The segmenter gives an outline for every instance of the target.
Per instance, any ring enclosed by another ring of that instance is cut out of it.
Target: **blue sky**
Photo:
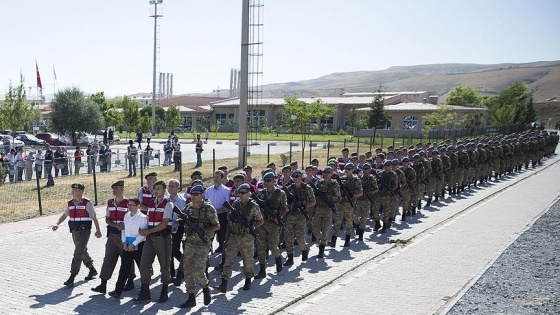
[[[560,59],[560,1],[554,0],[422,0],[264,0],[264,84],[310,79],[335,72],[385,69],[392,66],[443,63],[483,63],[528,62]],[[2,32],[2,47],[0,51],[0,94],[4,93],[10,81],[18,82],[20,69],[25,77],[27,86],[35,86],[35,59],[39,66],[45,93],[51,94],[53,90],[53,64],[57,75],[56,88],[76,86],[89,93],[105,91],[106,95],[113,96],[152,91],[153,25],[148,0],[84,1],[67,0],[3,0],[2,5],[3,16],[0,20]],[[161,40],[160,71],[174,73],[174,93],[209,92],[215,89],[229,87],[229,70],[240,66],[241,0],[164,0],[161,24]]]

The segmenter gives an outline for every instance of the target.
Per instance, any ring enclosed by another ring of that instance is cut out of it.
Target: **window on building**
[[[266,121],[265,110],[249,110],[248,121],[253,129],[257,129],[257,130],[266,125]]]
[[[186,131],[190,131],[192,127],[192,116],[187,116],[189,117],[184,117],[184,123],[183,127]]]
[[[215,119],[217,123],[219,121],[221,126],[226,126],[227,124],[227,114],[223,113],[224,114],[215,114]],[[229,114],[232,115],[234,114]]]
[[[387,130],[391,130],[392,126],[392,117],[388,117],[386,122],[385,125],[378,129]]]
[[[418,117],[416,116],[405,116],[404,120],[403,121],[403,130],[417,130],[418,128]]]
[[[319,122],[319,129],[323,131],[327,130],[331,130],[333,129],[333,125],[334,117],[332,116],[326,119],[321,119]]]

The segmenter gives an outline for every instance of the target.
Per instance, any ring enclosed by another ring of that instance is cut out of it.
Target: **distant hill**
[[[265,97],[281,97],[285,95],[310,96],[330,96],[338,94],[343,88],[345,92],[374,91],[381,84],[386,91],[429,91],[440,96],[440,102],[444,103],[449,92],[457,85],[461,85],[475,88],[483,95],[494,95],[507,86],[518,81],[526,82],[534,91],[535,101],[542,101],[555,97],[560,97],[560,61],[542,61],[538,62],[514,64],[510,63],[485,65],[481,64],[441,64],[410,66],[397,66],[379,71],[364,71],[337,73],[326,75],[316,79],[265,85],[263,89]]]

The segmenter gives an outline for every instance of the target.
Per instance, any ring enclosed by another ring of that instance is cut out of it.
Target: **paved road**
[[[368,229],[365,234],[366,243],[360,244],[353,241],[350,248],[328,249],[324,260],[317,260],[318,246],[312,245],[308,262],[302,263],[297,248],[294,266],[276,275],[273,271],[273,260],[268,261],[268,278],[255,282],[252,291],[245,292],[240,289],[243,284],[240,263],[236,261],[228,293],[215,295],[212,304],[207,307],[201,306],[202,296],[197,297],[198,305],[193,311],[221,314],[247,313],[251,314],[282,313],[331,313],[335,310],[350,313],[430,314],[442,310],[478,277],[533,219],[539,215],[559,194],[555,180],[560,172],[560,164],[556,158],[545,161],[545,165],[469,191],[469,198],[446,198],[429,209],[423,210],[411,221],[397,223],[394,230],[386,234],[374,234]],[[163,304],[152,303],[136,306],[132,301],[137,292],[127,293],[121,301],[93,293],[90,289],[100,283],[97,279],[91,282],[78,281],[74,288],[64,288],[62,284],[68,276],[73,247],[69,233],[64,228],[54,233],[48,229],[59,217],[54,215],[13,223],[2,224],[0,231],[0,276],[4,293],[0,303],[0,313],[71,314],[104,314],[138,312],[151,313],[184,313],[177,306],[186,300],[185,288],[171,287],[170,301]],[[99,270],[103,257],[105,239],[91,238],[88,248]],[[157,295],[160,286],[155,277],[152,285],[153,295]],[[211,272],[211,284],[219,283],[219,274]],[[211,265],[217,265],[219,258],[212,254]],[[87,271],[83,269],[77,279],[83,279]],[[112,288],[115,282],[114,277],[107,285]],[[98,208],[98,215],[102,214],[104,209]],[[365,308],[356,308],[358,302]]]

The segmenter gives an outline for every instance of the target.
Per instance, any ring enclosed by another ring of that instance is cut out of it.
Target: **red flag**
[[[36,66],[37,80],[37,86],[41,89],[43,89],[40,76],[38,66],[36,62]]]

